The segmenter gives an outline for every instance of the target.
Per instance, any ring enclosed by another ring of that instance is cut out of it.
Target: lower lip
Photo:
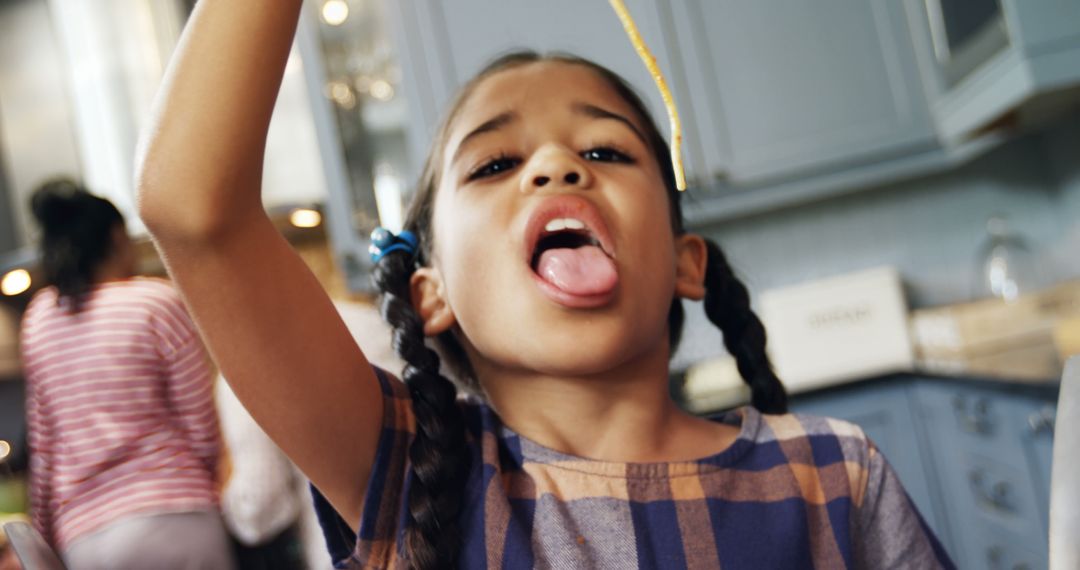
[[[553,302],[567,308],[578,309],[587,309],[598,308],[610,304],[613,300],[615,296],[615,289],[602,294],[585,296],[575,295],[566,292],[554,286],[540,277],[530,268],[530,274],[540,291]]]

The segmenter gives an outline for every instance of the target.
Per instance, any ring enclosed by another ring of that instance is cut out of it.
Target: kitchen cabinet
[[[1045,404],[1028,398],[1017,398],[1008,393],[983,388],[924,382],[915,386],[920,417],[933,440],[926,442],[938,468],[938,480],[954,531],[952,553],[960,567],[999,566],[1010,568],[1022,563],[1031,568],[1041,568],[1047,565],[1049,463],[1032,448],[1033,427],[1030,419]],[[1025,550],[1016,551],[1020,544]]]
[[[886,0],[826,0],[811,2],[708,0],[671,2],[679,51],[687,58],[691,102],[710,136],[703,139],[704,154],[727,162],[711,164],[710,174],[741,184],[843,168],[862,162],[878,161],[936,144],[902,4]]]
[[[932,114],[941,138],[949,145],[997,125],[1047,124],[1076,106],[1080,76],[1080,3],[1062,0],[1031,2],[1023,0],[984,0],[975,6],[952,0],[904,0],[924,85],[931,103]],[[969,12],[959,12],[961,6]]]
[[[1049,496],[1056,391],[1052,387],[941,379],[908,375],[898,375],[791,398],[794,412],[837,417],[860,425],[890,461],[910,496],[960,568],[1045,568],[1047,564]]]
[[[838,170],[935,148],[936,140],[918,73],[903,5],[885,0],[827,0],[811,3],[762,2],[629,0],[627,4],[668,79],[682,115],[687,172],[691,184],[703,197],[722,194],[727,190]],[[664,129],[665,115],[658,92],[606,1],[551,0],[547,2],[463,0],[446,3],[435,0],[408,0],[394,3],[399,51],[403,53],[409,100],[413,102],[415,152],[422,154],[441,112],[456,89],[496,55],[522,47],[545,51],[568,51],[594,60],[625,76],[644,97]]]

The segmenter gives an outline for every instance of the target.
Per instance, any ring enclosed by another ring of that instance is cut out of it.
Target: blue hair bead
[[[391,231],[383,227],[378,227],[371,232],[370,239],[373,246],[381,249],[392,245],[395,237]]]
[[[389,230],[383,227],[379,227],[372,231],[370,238],[372,242],[368,249],[373,263],[377,263],[384,257],[390,253],[396,251],[401,251],[405,252],[411,256],[415,255],[418,245],[418,238],[411,231],[403,231],[396,235]]]

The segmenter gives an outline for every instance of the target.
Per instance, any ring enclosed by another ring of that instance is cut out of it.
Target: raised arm
[[[156,105],[154,120],[141,149],[138,183],[140,212],[219,367],[253,417],[321,490],[347,520],[356,525],[382,419],[381,394],[374,374],[315,278],[272,225],[260,202],[262,164],[268,127],[301,8],[301,0],[199,0],[177,48]]]

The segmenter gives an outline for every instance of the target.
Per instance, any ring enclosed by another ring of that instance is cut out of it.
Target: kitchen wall
[[[1047,139],[1048,154],[1059,192],[1059,215],[1065,227],[1063,236],[1056,243],[1052,251],[1054,262],[1065,269],[1067,276],[1074,276],[1080,273],[1080,114],[1076,114],[1064,127],[1054,131]]]
[[[63,73],[62,57],[53,29],[47,4],[39,0],[0,1],[0,159],[3,163],[8,199],[1,195],[2,207],[11,209],[15,243],[0,248],[2,254],[12,246],[29,243],[32,223],[25,205],[33,188],[45,179],[61,174],[76,175],[81,171],[80,157],[77,149],[67,81]]]
[[[801,207],[788,209],[697,229],[720,242],[752,292],[886,264],[897,266],[903,274],[911,306],[922,307],[966,301],[972,299],[977,252],[984,237],[987,217],[998,213],[1006,215],[1013,230],[1023,236],[1037,257],[1043,284],[1080,276],[1080,133],[1080,113],[1045,132],[1022,136],[963,167],[944,174],[899,183]],[[696,305],[688,307],[688,322],[682,346],[673,363],[677,370],[701,359],[722,354],[722,338]]]

